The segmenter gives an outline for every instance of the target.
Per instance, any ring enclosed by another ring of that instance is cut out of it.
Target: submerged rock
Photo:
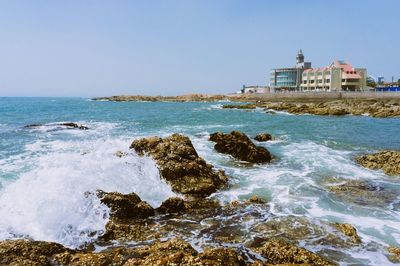
[[[374,185],[365,181],[359,180],[350,180],[345,183],[339,185],[329,186],[328,189],[338,197],[346,201],[355,203],[359,205],[369,205],[382,207],[387,205],[391,203],[395,200],[397,196],[395,192],[384,188],[383,187]]]
[[[359,164],[367,168],[376,170],[377,169],[382,169],[386,174],[391,175],[400,175],[400,151],[383,151],[376,153],[357,157],[356,160]]]
[[[129,219],[139,219],[146,218],[150,216],[154,215],[154,209],[146,202],[141,200],[137,194],[133,193],[127,194],[123,194],[116,192],[106,192],[99,190],[96,193],[99,198],[101,202],[110,208],[111,212],[110,214],[112,218]]]
[[[273,140],[273,138],[271,134],[267,133],[261,133],[257,135],[256,136],[254,139],[260,142],[263,142]]]
[[[331,262],[324,258],[306,249],[297,246],[291,243],[285,241],[281,239],[273,239],[266,241],[260,248],[255,248],[254,251],[261,254],[267,261],[267,263],[274,264],[295,264],[312,265],[325,266],[336,265],[335,263]]]
[[[202,196],[211,194],[224,186],[227,183],[228,179],[223,170],[217,171],[201,157],[199,157],[189,138],[185,136],[177,134],[165,138],[153,137],[140,139],[133,141],[130,148],[135,150],[139,155],[143,155],[147,154],[155,160],[160,170],[162,176],[171,186],[173,191],[185,194],[199,195]]]
[[[64,127],[68,129],[73,129],[88,130],[89,128],[89,127],[82,125],[76,124],[78,123],[68,122],[64,122],[66,123],[61,123],[43,124],[30,124],[23,127],[26,128],[35,128],[40,127],[57,126]]]
[[[332,225],[345,235],[349,237],[353,242],[357,244],[361,243],[361,238],[358,236],[357,231],[351,224],[346,224],[336,223]]]
[[[221,133],[223,132],[218,132],[211,134],[209,140],[217,143],[213,146],[218,152],[222,153],[229,154],[235,158],[244,161],[255,163],[263,163],[272,161],[271,155],[267,149],[263,147],[256,146],[244,133],[237,131],[233,131],[228,134]]]

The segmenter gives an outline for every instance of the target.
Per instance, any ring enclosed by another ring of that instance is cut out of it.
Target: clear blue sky
[[[172,95],[197,92],[212,93],[225,93],[239,90],[243,84],[266,85],[270,68],[294,65],[297,50],[302,48],[307,61],[311,61],[314,66],[325,66],[335,59],[344,59],[359,67],[366,67],[373,76],[383,75],[388,80],[400,78],[400,0],[337,0],[331,1],[309,0],[300,1],[296,0],[277,1],[219,0],[108,1],[94,0],[37,1],[0,0],[0,96],[97,96],[123,94]]]

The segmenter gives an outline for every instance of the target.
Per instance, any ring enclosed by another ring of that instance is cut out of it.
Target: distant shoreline
[[[95,101],[112,101],[116,102],[139,101],[144,101],[157,102],[161,101],[174,102],[188,102],[192,101],[203,102],[215,102],[227,100],[238,102],[287,102],[308,103],[325,102],[348,99],[351,100],[367,100],[390,101],[396,103],[400,103],[400,92],[284,92],[286,93],[280,92],[278,93],[250,94],[229,94],[225,95],[221,94],[191,94],[176,96],[156,96],[134,95],[123,95],[91,98]]]

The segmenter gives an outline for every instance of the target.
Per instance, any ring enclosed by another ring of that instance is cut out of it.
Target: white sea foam
[[[97,189],[127,193],[134,192],[153,206],[158,206],[163,200],[175,194],[171,191],[171,187],[161,180],[156,165],[150,158],[138,156],[132,152],[121,159],[113,154],[119,150],[128,152],[129,141],[116,139],[104,138],[95,140],[41,141],[28,145],[27,154],[35,153],[39,155],[30,158],[33,164],[29,171],[21,173],[18,179],[12,183],[5,186],[0,192],[0,239],[28,236],[38,240],[53,241],[58,242],[70,247],[77,247],[96,238],[103,231],[108,219],[108,209],[93,195],[84,192],[93,192]],[[14,158],[13,164],[22,168],[26,158]]]

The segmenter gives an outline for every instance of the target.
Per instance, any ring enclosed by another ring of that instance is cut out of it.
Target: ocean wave
[[[29,145],[27,150],[38,154],[29,170],[20,174],[18,179],[2,188],[0,192],[0,239],[28,236],[38,240],[53,241],[75,248],[92,241],[102,234],[108,219],[108,208],[102,204],[96,197],[90,196],[85,192],[93,192],[97,189],[127,193],[134,192],[153,206],[159,206],[163,200],[174,195],[169,185],[160,179],[159,173],[154,161],[147,157],[140,157],[128,150],[129,142],[125,140],[111,139],[99,139],[79,141],[63,141],[59,140],[45,143],[41,142]],[[12,163],[24,170],[25,157],[20,160],[16,160]],[[128,152],[128,156],[121,158],[114,155],[117,150]]]

